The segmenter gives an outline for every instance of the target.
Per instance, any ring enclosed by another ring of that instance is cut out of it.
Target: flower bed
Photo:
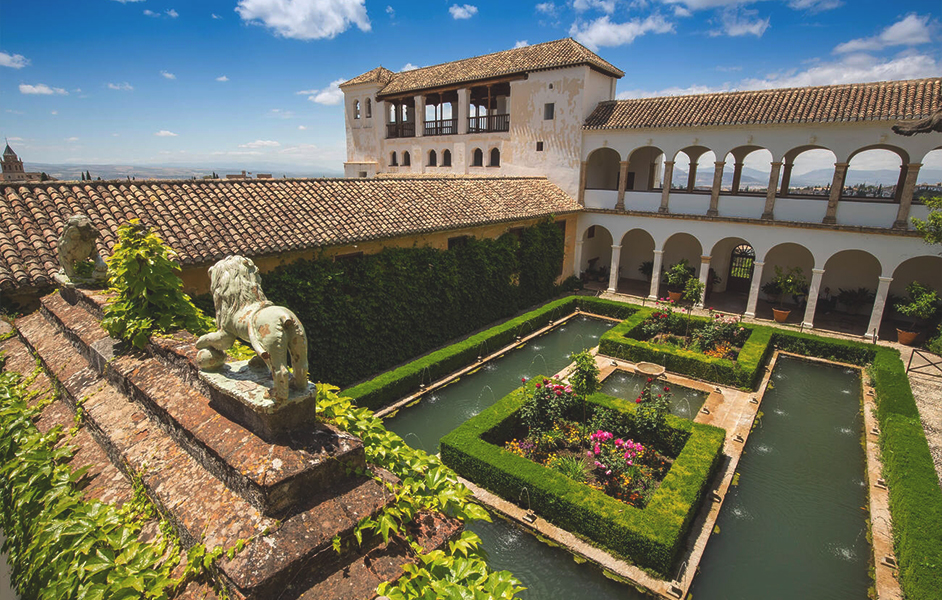
[[[596,426],[591,433],[610,432],[613,453],[615,439],[622,438],[622,449],[630,438],[633,445],[651,446],[671,461],[665,475],[642,508],[571,479],[556,469],[526,458],[512,445],[504,446],[525,430],[523,407],[534,395],[543,378],[536,378],[454,430],[441,440],[441,455],[443,462],[468,479],[513,502],[517,502],[523,488],[527,487],[531,509],[558,526],[586,537],[594,542],[664,576],[671,572],[682,549],[691,524],[721,456],[725,433],[722,429],[663,414],[663,426],[655,433],[638,426],[640,405],[597,393],[587,398],[587,419]],[[581,398],[574,407],[575,412],[581,412]],[[606,456],[601,443],[599,457]],[[556,390],[551,382],[552,398]],[[564,437],[567,431],[560,425]]]
[[[714,312],[708,320],[685,318],[682,310],[671,299],[660,299],[654,311],[641,322],[639,339],[657,344],[665,344],[675,348],[701,352],[708,357],[736,360],[741,349],[747,338],[749,333],[736,317]]]

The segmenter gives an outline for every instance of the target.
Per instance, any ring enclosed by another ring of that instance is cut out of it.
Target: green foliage
[[[582,458],[570,455],[556,458],[549,467],[560,473],[566,477],[580,483],[586,483],[588,475],[588,469],[586,464]]]
[[[672,396],[668,386],[664,386],[662,390],[654,385],[653,378],[649,378],[636,402],[638,404],[635,417],[635,427],[640,435],[648,439],[656,439],[662,436],[662,432],[666,425],[666,416],[670,410],[670,400]]]
[[[906,288],[909,300],[898,303],[895,308],[900,313],[911,318],[914,325],[916,320],[920,319],[924,320],[929,319],[935,315],[939,308],[939,300],[938,293],[929,287],[917,281],[912,281]]]
[[[929,214],[925,220],[919,219],[914,217],[912,220],[915,229],[921,233],[926,243],[933,244],[942,244],[942,197],[924,198],[923,202],[929,209]]]
[[[362,544],[364,534],[380,535],[386,542],[393,533],[408,538],[404,527],[421,511],[436,511],[463,521],[491,519],[486,510],[472,501],[473,495],[438,458],[409,446],[396,434],[386,430],[381,420],[368,409],[356,407],[350,398],[338,396],[336,387],[317,384],[317,410],[321,419],[363,440],[367,460],[370,464],[390,471],[401,479],[400,485],[386,484],[396,500],[374,517],[366,517],[359,522],[354,532],[355,539]],[[448,552],[438,550],[423,554],[424,550],[412,542],[413,549],[419,556],[421,565],[406,567],[406,574],[396,582],[381,584],[378,594],[400,599],[485,597],[512,598],[521,588],[518,581],[507,571],[494,572],[487,567],[478,536],[466,531],[458,540],[450,542]]]
[[[600,385],[599,377],[600,371],[594,355],[588,349],[581,352],[573,354],[572,358],[575,363],[575,367],[569,377],[569,381],[572,389],[575,394],[582,399],[583,411],[585,414],[585,405],[587,396],[596,392]],[[583,420],[585,416],[583,413]]]
[[[808,284],[801,267],[791,267],[785,270],[780,266],[775,266],[775,276],[765,283],[761,288],[763,292],[772,297],[777,297],[780,307],[784,306],[785,298],[790,295],[796,295],[805,291]]]
[[[695,269],[690,266],[687,259],[683,259],[669,268],[664,273],[664,281],[670,290],[677,292],[683,291],[689,280],[694,277]]]
[[[639,266],[638,270],[649,282],[653,274],[653,261],[643,261]]]
[[[692,303],[699,303],[703,295],[706,285],[697,279],[691,277],[686,283],[683,290],[682,299]]]
[[[148,342],[150,335],[184,329],[198,335],[212,330],[212,322],[199,311],[182,291],[182,282],[178,276],[179,267],[173,260],[173,251],[163,243],[159,237],[135,218],[118,228],[118,240],[109,263],[109,274],[111,289],[116,295],[115,299],[105,307],[102,326],[112,337],[131,341],[136,347],[143,347]]]
[[[331,256],[298,261],[262,275],[265,292],[273,302],[292,308],[308,331],[311,379],[346,385],[419,355],[499,319],[509,317],[522,308],[546,300],[556,294],[555,283],[563,258],[563,233],[554,221],[549,220],[525,229],[520,237],[508,233],[497,239],[468,238],[467,243],[446,251],[428,247],[388,248],[376,254],[336,261]]]
[[[562,419],[573,406],[575,399],[572,392],[572,388],[555,379],[535,378],[523,387],[527,398],[520,410],[521,420],[528,429],[528,436],[538,437],[548,432],[553,428],[553,424]]]
[[[595,314],[617,318],[625,318],[634,313],[637,307],[620,302],[585,296],[571,296],[552,301],[534,310],[478,333],[348,389],[344,393],[352,398],[360,405],[374,410],[420,389],[420,385],[442,377],[474,362],[476,358],[496,351],[500,348],[513,342],[517,335],[531,332],[578,309]]]
[[[577,482],[554,470],[512,453],[486,440],[496,438],[519,421],[519,410],[527,399],[522,390],[516,390],[441,439],[441,459],[463,476],[509,500],[516,501],[522,488],[527,486],[533,510],[554,524],[584,536],[631,559],[639,565],[664,574],[669,573],[684,545],[686,534],[721,456],[725,432],[719,428],[694,423],[668,415],[669,427],[686,438],[671,469],[644,509],[633,507]],[[633,419],[634,405],[598,393],[588,398],[591,405],[615,411],[627,419]]]
[[[840,288],[839,293],[837,297],[837,301],[845,306],[851,314],[857,314],[860,308],[874,301],[875,295],[872,291],[864,287],[846,289]]]

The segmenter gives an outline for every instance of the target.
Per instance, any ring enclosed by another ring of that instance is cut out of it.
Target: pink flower
[[[587,451],[587,457],[590,457],[590,459],[593,455],[591,451]]]
[[[556,390],[555,395],[558,397],[562,395],[562,392],[558,390]]]
[[[535,388],[540,389],[542,387],[540,383],[537,383],[535,386]]]
[[[608,470],[604,473],[608,476],[610,476],[612,473],[612,471],[610,470]]]

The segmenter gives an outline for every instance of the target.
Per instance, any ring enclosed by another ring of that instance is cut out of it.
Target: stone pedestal
[[[315,427],[316,422],[316,386],[309,382],[305,390],[291,390],[287,401],[277,403],[267,395],[273,383],[270,372],[264,364],[255,367],[245,360],[225,364],[221,370],[215,372],[199,371],[199,377],[211,390],[211,406],[223,415],[247,428],[264,439],[280,438],[300,429]]]

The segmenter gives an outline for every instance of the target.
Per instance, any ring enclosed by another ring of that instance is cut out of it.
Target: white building
[[[607,289],[660,298],[660,269],[686,258],[709,287],[706,302],[752,317],[770,311],[759,290],[778,267],[800,267],[810,282],[806,298],[818,298],[826,288],[836,297],[841,289],[867,288],[876,295],[868,317],[815,315],[817,302],[808,302],[792,315],[807,328],[830,318],[828,326],[878,335],[888,297],[904,295],[905,285],[916,279],[942,291],[942,257],[909,228],[910,217],[925,217],[927,208],[912,199],[924,156],[942,147],[941,135],[899,136],[890,130],[897,121],[923,118],[942,108],[942,78],[614,101],[615,82],[625,74],[570,38],[400,73],[377,68],[343,84],[348,153],[345,170],[347,177],[371,177],[379,174],[544,175],[582,203],[575,248],[575,272],[607,273]],[[884,149],[899,156],[900,174],[892,194],[857,198],[845,184],[846,174],[862,151]],[[829,181],[813,187],[791,185],[793,166],[808,151],[830,151],[834,165]],[[767,156],[767,182],[742,186],[745,162],[756,164],[756,156]],[[654,263],[649,283],[638,269],[644,262]],[[698,186],[697,164],[709,183]],[[674,171],[675,164],[689,165],[685,174]]]

